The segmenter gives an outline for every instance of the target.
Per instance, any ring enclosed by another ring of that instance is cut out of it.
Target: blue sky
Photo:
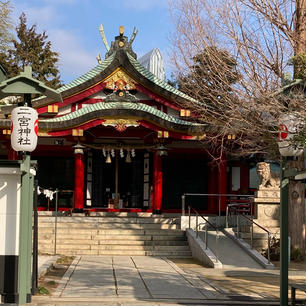
[[[170,44],[168,39],[173,28],[171,21],[167,0],[54,0],[11,0],[14,7],[13,19],[16,25],[21,12],[25,12],[28,19],[28,25],[37,24],[38,31],[46,31],[53,46],[53,50],[59,52],[60,56],[60,70],[63,82],[66,83],[86,72],[97,64],[96,56],[99,51],[103,60],[106,51],[101,39],[98,28],[102,22],[105,32],[109,45],[113,39],[119,32],[119,25],[125,25],[125,33],[129,38],[135,25],[138,30],[138,34],[133,44],[134,51],[140,56],[156,47],[160,49],[163,55],[166,70],[170,75],[169,46]]]

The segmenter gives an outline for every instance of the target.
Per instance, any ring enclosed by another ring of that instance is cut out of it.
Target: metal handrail
[[[217,263],[218,261],[218,255],[219,251],[218,248],[219,232],[218,228],[202,215],[198,213],[195,209],[190,206],[188,206],[189,225],[189,230],[191,227],[191,210],[195,212],[196,216],[196,228],[195,226],[196,232],[196,238],[198,238],[198,230],[199,226],[205,224],[205,244],[207,250],[208,248],[208,224],[213,228],[215,229],[216,233],[216,246],[215,259]],[[198,223],[198,219],[199,215],[205,222],[206,223]]]
[[[225,227],[228,228],[229,226],[229,213],[231,208],[234,208],[236,212],[240,213],[241,208],[242,208],[246,205],[250,206],[248,207],[251,213],[252,207],[252,202],[251,202],[248,200],[247,202],[246,199],[235,199],[235,203],[231,203],[227,204],[226,210],[226,214]]]
[[[254,197],[254,195],[236,194],[216,194],[210,193],[212,194],[202,193],[184,193],[181,198],[182,198],[182,216],[185,216],[186,198],[186,196],[207,196],[218,197],[218,219],[219,217],[218,223],[220,227],[221,209],[221,198],[224,197],[244,197],[249,199],[253,199]],[[246,200],[248,199],[235,199],[238,201]]]
[[[240,222],[239,217],[241,216],[250,221],[252,225],[251,230],[251,247],[253,250],[253,240],[254,228],[254,224],[267,233],[268,239],[268,261],[270,264],[270,255],[271,237],[271,232],[269,231],[265,228],[259,224],[254,221],[250,218],[242,214],[237,214],[237,235],[239,239],[239,234]]]

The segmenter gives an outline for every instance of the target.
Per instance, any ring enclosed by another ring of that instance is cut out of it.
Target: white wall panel
[[[19,235],[20,213],[20,203],[21,181],[21,175],[19,169],[13,168],[1,168],[0,171],[1,175],[0,176],[0,255],[18,255],[19,251]]]

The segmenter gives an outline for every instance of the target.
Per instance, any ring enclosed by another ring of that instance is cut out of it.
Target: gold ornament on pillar
[[[111,163],[111,161],[112,163],[110,154],[108,151],[106,159],[106,163]]]
[[[85,147],[78,142],[73,148],[74,148],[74,154],[82,154],[84,153],[84,149]]]
[[[125,162],[127,163],[131,163],[131,159],[130,152],[128,149]]]

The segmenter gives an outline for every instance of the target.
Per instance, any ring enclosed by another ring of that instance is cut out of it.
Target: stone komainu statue
[[[264,162],[259,162],[257,165],[257,173],[261,181],[260,186],[259,184],[259,189],[268,188],[279,188],[280,184],[280,178],[278,174],[270,171],[270,166],[268,163]]]

